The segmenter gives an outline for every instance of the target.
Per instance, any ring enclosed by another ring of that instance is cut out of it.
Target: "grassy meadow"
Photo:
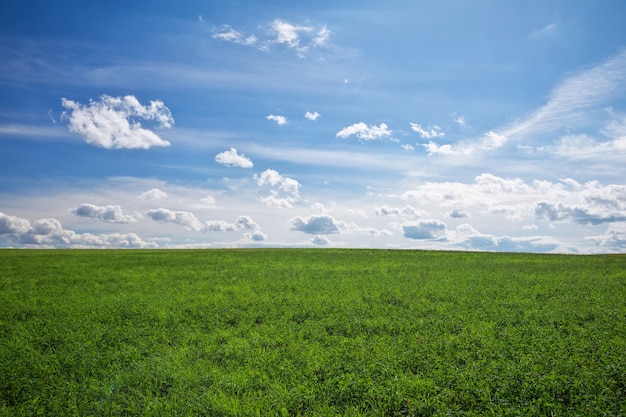
[[[226,250],[0,250],[0,416],[461,416],[626,416],[626,256],[582,256],[342,249],[238,249]]]

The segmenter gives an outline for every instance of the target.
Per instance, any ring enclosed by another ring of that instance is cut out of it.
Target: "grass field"
[[[530,416],[626,416],[626,256],[581,256],[370,250],[243,249],[238,250],[116,251],[0,250],[0,416],[102,416],[132,415],[157,416],[352,416],[507,415]]]

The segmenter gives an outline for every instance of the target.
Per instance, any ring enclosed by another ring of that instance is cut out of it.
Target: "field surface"
[[[0,250],[0,416],[360,416],[483,416],[626,416],[626,256],[578,256],[374,250],[241,249],[237,250],[116,251]]]

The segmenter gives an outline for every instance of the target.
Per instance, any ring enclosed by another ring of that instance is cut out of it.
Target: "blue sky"
[[[626,252],[626,56],[626,3],[619,1],[442,1],[436,2],[321,1],[308,3],[283,1],[5,2],[0,7],[0,216],[0,247],[362,247],[581,253]]]

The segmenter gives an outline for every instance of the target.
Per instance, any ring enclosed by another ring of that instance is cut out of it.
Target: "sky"
[[[146,248],[329,247],[573,253],[626,253],[626,24],[626,3],[621,0],[554,0],[328,1],[304,2],[282,1],[41,1],[25,0],[1,3],[0,9],[0,247],[51,248]]]

